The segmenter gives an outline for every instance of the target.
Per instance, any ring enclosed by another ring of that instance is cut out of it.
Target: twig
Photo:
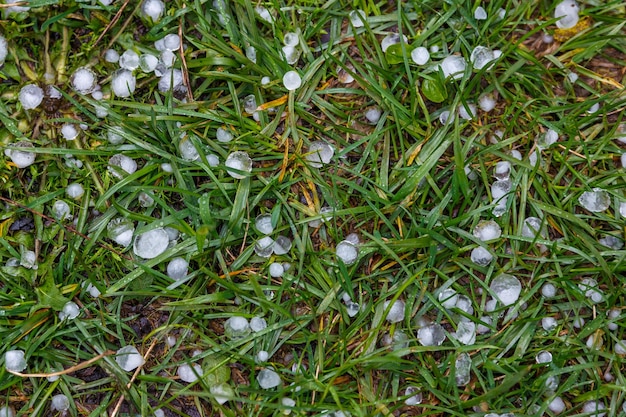
[[[66,369],[60,371],[49,373],[38,373],[28,374],[7,370],[12,374],[21,377],[32,377],[36,378],[47,377],[51,377],[65,375],[87,367],[93,363],[107,356],[114,355],[116,351],[108,350],[86,361]]]
[[[114,17],[105,28],[98,38],[94,44],[95,47],[102,39],[105,35],[117,22],[121,16],[123,12],[127,6],[129,4],[130,0],[126,0],[122,6],[120,8]],[[109,48],[111,45],[110,43]]]

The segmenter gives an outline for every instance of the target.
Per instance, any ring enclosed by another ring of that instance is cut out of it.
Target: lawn
[[[626,208],[626,7],[622,0],[511,1],[427,0],[401,2],[277,0],[253,3],[242,0],[36,0],[0,4],[0,333],[0,416],[448,416],[626,416],[626,252],[624,248]]]

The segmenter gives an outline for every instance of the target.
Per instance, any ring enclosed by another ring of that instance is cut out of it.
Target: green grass
[[[5,156],[0,163],[2,207],[0,219],[0,354],[15,348],[25,351],[28,375],[68,370],[57,379],[9,374],[0,358],[0,402],[24,416],[51,416],[50,399],[59,393],[69,397],[71,416],[152,415],[160,408],[167,416],[255,416],[300,415],[407,416],[413,415],[456,416],[513,413],[517,415],[553,415],[547,405],[557,395],[566,402],[565,415],[581,415],[584,402],[601,400],[613,415],[624,415],[624,363],[614,348],[625,337],[622,315],[626,250],[605,247],[597,240],[607,234],[624,239],[624,219],[618,208],[624,197],[623,143],[615,140],[626,107],[624,5],[619,0],[580,3],[591,25],[560,43],[542,44],[542,36],[554,33],[553,2],[496,0],[482,4],[489,16],[485,22],[473,19],[476,2],[427,0],[399,3],[352,1],[258,3],[272,12],[273,24],[262,20],[248,1],[230,1],[217,11],[208,1],[167,1],[165,15],[156,25],[141,17],[140,3],[53,1],[35,2],[30,12],[3,17],[0,32],[9,42],[9,55],[0,70],[0,137],[4,151],[22,139],[35,144],[36,163],[20,170]],[[189,81],[188,93],[159,92],[155,75],[136,70],[137,88],[129,100],[110,96],[110,74],[118,67],[101,59],[106,48],[157,54],[153,43],[167,34],[182,34],[186,48],[175,64]],[[143,261],[108,238],[107,223],[120,216],[132,221],[136,235],[163,226],[180,233],[167,250],[155,258]],[[490,69],[474,71],[469,64],[460,80],[445,79],[437,64],[450,53],[468,57],[478,44],[503,51]],[[57,109],[23,110],[18,98],[19,88],[29,83],[45,84],[46,74],[64,95]],[[293,244],[288,254],[263,258],[254,253],[255,242],[262,237],[253,224],[259,214],[271,214],[275,236],[288,236]],[[515,275],[522,283],[521,299],[512,306],[488,311],[491,281],[502,272]],[[510,161],[512,190],[502,217],[492,215],[493,169],[498,161]],[[96,72],[105,97],[102,102],[73,92],[68,79],[76,69],[87,64]],[[235,340],[224,336],[223,322],[233,315],[265,318],[268,328]],[[498,106],[467,121],[455,116],[442,125],[439,114],[476,103],[482,94],[493,94]],[[246,151],[254,161],[252,173],[240,181],[229,176],[223,162],[232,151]],[[586,212],[578,202],[579,195],[598,186],[610,193],[611,207],[602,213]],[[136,346],[147,362],[136,373],[122,371],[111,353],[128,344]],[[353,231],[361,237],[358,262],[347,266],[335,256],[335,246]],[[450,288],[471,299],[474,314],[443,308],[438,298],[440,288]],[[448,335],[442,346],[421,346],[416,333],[427,320],[440,323]],[[461,318],[491,327],[467,347],[452,337]],[[330,163],[318,169],[307,161],[309,144],[322,139],[336,150]],[[282,38],[287,31],[299,33],[301,57],[295,66],[281,59]],[[118,179],[108,169],[108,159],[119,152],[136,160],[138,171]],[[481,242],[471,233],[480,220],[496,219],[504,234],[494,242]],[[551,128],[559,133],[559,141],[541,153],[538,165],[528,161],[537,136]],[[472,357],[470,384],[456,386],[455,360],[464,351]],[[539,217],[549,232],[545,239],[520,236],[525,217]],[[176,256],[189,261],[189,276],[178,282],[167,277],[166,264]],[[595,278],[605,297],[594,305],[578,286],[583,278]],[[255,377],[270,365],[282,378],[278,388],[262,390]],[[384,304],[392,299],[405,301],[405,320],[389,324]],[[199,364],[204,375],[192,384],[181,381],[176,370],[183,364]],[[414,65],[409,52],[416,46],[439,47],[425,66]],[[50,208],[59,198],[69,203],[73,220],[55,221]],[[282,85],[282,74],[295,68],[302,77],[302,87],[289,93]],[[409,41],[383,52],[379,42],[387,33],[401,31]],[[67,122],[87,125],[76,141],[64,141],[59,128]],[[78,319],[60,321],[57,313],[69,299],[81,306]],[[481,245],[496,258],[488,266],[472,263],[470,252]],[[11,264],[29,250],[36,252],[38,270]],[[234,394],[220,405],[210,387],[227,382]],[[369,15],[364,28],[352,28],[347,15],[358,8]],[[409,385],[422,390],[423,403],[413,407],[404,405]],[[243,111],[243,99],[252,94],[257,101],[258,121]],[[69,200],[64,189],[76,181],[86,189],[82,199]],[[215,140],[217,127],[230,128],[235,138],[227,144]],[[365,110],[376,105],[383,113],[377,124],[366,123]],[[193,144],[199,158],[189,162],[179,151],[184,142]],[[291,264],[279,279],[268,273],[272,261]],[[344,292],[362,308],[351,318],[342,299]],[[552,364],[536,364],[535,357],[542,349],[553,353]],[[384,346],[382,339],[403,333],[407,344]],[[555,331],[543,330],[540,319],[547,316],[558,319]],[[543,298],[541,288],[548,282],[558,288],[555,298]],[[107,141],[110,128],[124,137],[121,146]],[[554,392],[546,392],[546,382],[556,376],[560,382]],[[356,80],[344,85],[336,79],[343,70]],[[88,282],[102,293],[94,299],[85,289]],[[256,363],[259,350],[270,353],[267,363]],[[143,192],[155,201],[146,208],[139,201]],[[107,117],[97,118],[95,105],[106,107]],[[250,46],[256,48],[256,63],[245,55]],[[621,312],[613,321],[606,314],[613,307]],[[574,319],[585,319],[583,328],[574,328]],[[574,83],[566,76],[572,71],[580,76]],[[596,102],[601,110],[588,113]]]

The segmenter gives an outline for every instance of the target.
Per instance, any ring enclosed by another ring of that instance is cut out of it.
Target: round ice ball
[[[297,72],[292,70],[284,74],[283,79],[283,83],[286,89],[290,91],[292,91],[298,89],[302,84],[302,80],[300,76]]]
[[[17,168],[25,168],[31,165],[35,162],[36,157],[35,153],[19,150],[5,149],[5,155],[9,157]],[[21,141],[12,146],[27,149],[34,149],[34,145],[29,142]]]
[[[111,88],[114,94],[119,97],[124,98],[131,96],[134,92],[136,87],[136,79],[132,72],[128,69],[120,69],[115,72],[112,76],[111,81]]]
[[[175,280],[179,280],[184,278],[187,276],[189,263],[185,259],[180,257],[176,257],[169,262],[167,266],[167,274],[171,279]]]
[[[242,179],[248,176],[244,173],[250,173],[252,170],[252,160],[246,152],[242,151],[235,151],[228,156],[225,162],[228,174],[232,177],[236,179]]]
[[[151,259],[156,257],[165,252],[169,244],[169,236],[163,228],[156,228],[136,236],[133,246],[134,254],[145,259]]]
[[[112,63],[117,63],[119,60],[119,53],[113,49],[107,49],[105,52],[104,56],[104,60],[107,62]]]
[[[31,110],[37,108],[42,102],[44,97],[44,93],[43,89],[38,86],[34,84],[28,84],[21,88],[18,97],[23,109],[27,110]]]
[[[157,22],[161,17],[164,14],[165,8],[163,1],[159,0],[144,0],[141,7],[141,11],[143,15],[150,19],[154,22]]]
[[[411,57],[414,62],[418,65],[422,65],[426,64],[429,60],[430,58],[430,54],[427,48],[423,47],[418,47],[414,49],[413,49],[411,53]]]
[[[4,64],[6,57],[8,53],[8,44],[5,37],[1,35],[0,36],[0,66]]]
[[[462,78],[466,67],[466,62],[464,58],[460,56],[451,55],[445,58],[444,58],[440,65],[445,78],[451,77],[454,79],[458,79]]]
[[[82,94],[88,94],[95,90],[97,84],[97,80],[95,72],[90,69],[86,67],[80,67],[72,74],[71,79],[71,86],[77,93]]]

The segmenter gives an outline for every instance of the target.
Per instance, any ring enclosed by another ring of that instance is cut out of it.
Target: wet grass
[[[20,170],[6,156],[0,164],[3,210],[0,216],[0,354],[14,348],[25,351],[28,375],[62,371],[58,380],[0,372],[1,402],[19,415],[42,416],[60,414],[49,407],[52,395],[65,394],[70,400],[69,415],[154,415],[158,408],[167,416],[353,415],[360,416],[516,414],[553,415],[548,406],[557,395],[565,401],[564,415],[581,415],[586,401],[601,401],[614,416],[623,414],[624,363],[614,349],[623,336],[625,249],[606,247],[598,240],[608,234],[624,240],[622,143],[617,140],[626,102],[623,90],[626,53],[622,2],[580,3],[587,24],[569,33],[555,33],[552,3],[495,1],[485,4],[487,21],[473,18],[476,3],[431,1],[390,4],[369,2],[266,2],[274,22],[264,21],[249,2],[233,1],[216,8],[209,2],[167,2],[166,14],[156,25],[141,16],[139,2],[48,2],[25,13],[3,17],[0,33],[8,40],[9,54],[0,71],[0,138],[6,150],[22,139],[35,145],[36,163]],[[176,54],[188,91],[160,92],[156,76],[136,70],[137,88],[129,99],[110,96],[110,74],[119,67],[102,59],[105,48],[155,53],[154,42],[168,34],[181,34],[186,48]],[[106,226],[118,216],[132,221],[136,234],[167,226],[180,234],[162,254],[146,261],[110,240]],[[503,51],[490,68],[474,71],[469,63],[460,79],[444,79],[437,63],[452,53],[468,59],[477,44]],[[262,258],[253,249],[262,236],[253,224],[259,214],[271,214],[274,233],[293,240],[289,253]],[[515,274],[523,286],[519,301],[491,309],[490,282],[501,273]],[[496,162],[510,161],[512,189],[503,216],[495,217],[491,186]],[[56,84],[64,98],[24,111],[16,95],[27,83]],[[86,64],[96,71],[105,99],[76,94],[69,85],[69,75]],[[234,340],[224,335],[224,321],[234,315],[265,318],[269,327]],[[477,103],[482,94],[492,94],[498,104],[490,113],[479,109],[472,121],[453,116],[442,124],[440,113]],[[234,151],[246,151],[254,161],[252,172],[240,181],[229,176],[223,161]],[[147,362],[135,372],[123,372],[112,353],[128,343],[137,347]],[[595,214],[580,207],[579,196],[597,187],[609,192],[610,209]],[[335,246],[352,232],[360,235],[359,259],[348,266],[335,256]],[[442,324],[447,336],[442,346],[422,346],[416,331],[430,321]],[[317,169],[306,159],[310,144],[322,140],[335,148],[331,162]],[[443,287],[470,298],[474,312],[444,309],[438,296]],[[452,337],[462,319],[489,327],[467,346]],[[108,168],[109,159],[120,152],[138,162],[137,172],[117,178]],[[301,58],[291,66],[280,57],[286,32],[299,33]],[[480,242],[471,232],[482,219],[499,223],[503,236],[492,242]],[[470,383],[457,387],[455,361],[463,351],[472,358]],[[176,256],[189,261],[189,275],[178,282],[167,277],[166,266]],[[385,301],[404,300],[405,318],[395,324],[386,321]],[[279,387],[262,390],[256,376],[270,366],[282,377]],[[537,216],[546,228],[546,236],[522,237],[524,219]],[[182,364],[199,364],[204,376],[189,384],[176,373]],[[594,304],[579,286],[583,278],[594,278],[604,297]],[[77,141],[66,141],[59,132],[64,122],[86,124]],[[282,75],[293,68],[300,73],[303,85],[291,93],[282,86]],[[534,138],[551,128],[559,134],[559,142],[539,152]],[[70,204],[72,220],[54,220],[51,205],[60,198]],[[390,32],[403,32],[409,41],[382,51],[379,41]],[[424,66],[414,65],[409,52],[418,45],[431,49],[431,60]],[[480,245],[495,256],[485,267],[472,263],[469,253]],[[80,305],[79,318],[59,321],[58,312],[69,299]],[[418,387],[424,399],[418,406],[405,406],[407,387]],[[77,181],[86,189],[81,199],[68,199],[64,188]],[[348,15],[357,8],[369,16],[363,27],[352,27]],[[233,393],[220,405],[211,387],[226,383]],[[39,269],[12,265],[34,250]],[[291,265],[282,277],[270,277],[269,267],[274,261]],[[217,127],[230,128],[235,138],[226,144],[215,138]],[[244,98],[253,95],[259,108],[255,116],[244,111]],[[354,317],[347,315],[344,294],[362,307]],[[552,363],[538,365],[534,357],[543,349],[552,353]],[[548,315],[558,320],[555,330],[544,330],[540,320]],[[546,298],[540,291],[547,282],[557,287],[556,297]],[[382,118],[369,124],[364,111],[377,107]],[[124,138],[120,145],[106,140],[112,127]],[[191,143],[198,157],[190,161],[180,150]],[[383,340],[403,335],[407,342],[386,346]],[[94,299],[85,288],[87,282],[102,293]],[[258,352],[267,350],[270,359],[259,364]],[[560,384],[549,391],[545,385],[556,376]],[[104,106],[108,115],[98,118],[95,106]],[[346,84],[339,80],[346,72],[355,80]],[[546,42],[546,35],[556,35],[562,42]],[[531,153],[540,152],[539,163],[530,162]],[[155,201],[146,208],[143,193]]]

